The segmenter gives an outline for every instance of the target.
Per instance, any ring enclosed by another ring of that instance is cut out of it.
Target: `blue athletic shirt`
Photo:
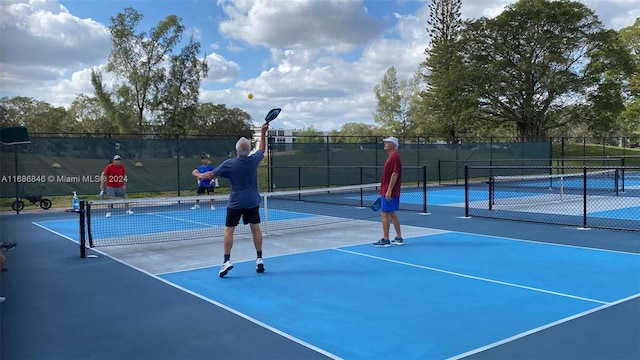
[[[214,172],[215,176],[229,179],[231,186],[228,208],[235,209],[248,209],[258,207],[260,203],[260,196],[257,184],[257,169],[260,162],[264,157],[264,153],[259,150],[247,157],[238,157],[226,160],[217,167]]]
[[[200,165],[197,170],[201,173],[205,173],[209,171],[214,171],[214,168],[212,164],[210,164],[206,166],[204,165]],[[206,178],[201,178],[203,179],[199,179],[199,187],[207,188],[210,186],[212,179]]]

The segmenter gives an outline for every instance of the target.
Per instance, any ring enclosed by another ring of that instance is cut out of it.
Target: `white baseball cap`
[[[389,137],[384,139],[383,138],[383,142],[390,142],[394,144],[397,150],[398,146],[399,148],[399,143],[397,138],[395,137]]]
[[[116,155],[112,158],[115,160],[121,160],[121,159],[120,155]]]

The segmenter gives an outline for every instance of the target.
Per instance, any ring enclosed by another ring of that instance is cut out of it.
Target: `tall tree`
[[[101,74],[98,73],[92,70],[91,77],[92,87],[93,85],[96,97],[98,102],[104,110],[107,118],[108,127],[113,128],[117,128],[119,133],[133,133],[135,130],[135,125],[136,121],[135,110],[130,106],[128,102],[123,100],[118,93],[113,94],[105,89],[103,83]]]
[[[516,129],[522,141],[544,138],[551,129],[567,125],[561,121],[565,118],[553,115],[565,105],[585,100],[584,92],[600,83],[602,79],[585,70],[594,56],[610,39],[595,13],[582,3],[565,0],[554,1],[546,0],[519,0],[494,19],[483,18],[467,23],[462,40],[464,57],[463,61],[468,65],[466,75],[473,78],[469,83],[478,94],[479,107],[483,115],[495,121],[496,127],[507,125]]]
[[[170,56],[170,68],[167,76],[162,78],[161,87],[156,93],[154,101],[154,107],[160,110],[159,117],[161,121],[160,126],[163,132],[184,134],[194,126],[199,95],[199,88],[202,78],[206,76],[208,71],[208,66],[205,59],[201,61],[197,58],[200,51],[200,43],[196,42],[191,38],[189,44],[183,48],[180,54]]]
[[[433,0],[429,6],[430,16],[427,22],[427,30],[430,35],[430,44],[425,50],[427,58],[421,65],[423,69],[423,75],[427,88],[425,92],[421,94],[423,99],[422,108],[416,115],[419,119],[419,127],[423,133],[428,133],[445,139],[449,141],[454,141],[459,133],[467,131],[470,126],[468,118],[475,104],[463,70],[462,56],[460,52],[460,40],[462,28],[461,11],[461,0]]]
[[[135,32],[143,16],[131,7],[126,7],[124,11],[111,18],[111,24],[109,30],[111,34],[113,49],[110,55],[106,70],[115,74],[118,80],[115,93],[119,99],[135,109],[137,121],[138,132],[143,134],[146,114],[153,114],[157,109],[161,99],[166,99],[166,96],[172,97],[176,106],[175,94],[173,90],[182,88],[181,84],[168,86],[167,82],[173,81],[172,75],[165,75],[167,61],[174,60],[170,67],[176,72],[182,75],[187,74],[191,64],[199,63],[191,58],[185,61],[180,56],[170,59],[173,50],[181,40],[184,27],[177,16],[169,15],[147,34],[146,32]],[[195,57],[193,50],[199,49],[199,43],[196,47],[192,41],[182,55],[189,57]],[[199,87],[200,76],[188,83],[191,88],[196,82]],[[180,76],[176,81],[185,81],[184,77]],[[158,95],[162,88],[165,94]],[[185,65],[183,69],[179,69],[181,65]],[[201,70],[202,66],[195,66]]]
[[[400,86],[398,82],[396,69],[392,66],[387,70],[382,79],[381,82],[374,87],[374,91],[377,102],[376,111],[374,114],[374,118],[375,122],[381,125],[385,130],[390,131],[395,134],[400,130],[397,121],[401,113],[401,97]]]
[[[640,18],[637,18],[633,25],[620,30],[620,36],[622,41],[628,50],[631,57],[631,70],[628,77],[625,99],[626,108],[620,115],[622,131],[626,134],[629,142],[640,144]]]

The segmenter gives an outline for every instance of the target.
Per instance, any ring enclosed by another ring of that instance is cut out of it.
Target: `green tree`
[[[107,91],[104,87],[101,74],[97,73],[92,70],[91,76],[91,80],[95,93],[97,101],[104,110],[107,118],[108,128],[116,128],[121,133],[132,133],[135,131],[136,123],[136,118],[134,109],[125,101],[118,97],[118,94]]]
[[[625,45],[631,57],[631,70],[629,73],[625,95],[625,101],[626,105],[625,109],[620,115],[622,132],[627,135],[627,141],[631,143],[640,143],[640,18],[637,18],[633,25],[619,30],[621,40]]]
[[[429,6],[430,16],[427,22],[427,30],[430,35],[430,44],[425,50],[427,58],[421,65],[423,70],[422,74],[427,86],[426,91],[421,94],[423,100],[415,116],[419,119],[418,124],[421,133],[428,134],[453,142],[460,133],[468,132],[473,125],[469,119],[475,106],[475,100],[471,94],[471,89],[466,78],[461,50],[460,41],[463,24],[461,18],[461,0],[433,0]]]
[[[316,144],[325,142],[325,137],[321,131],[311,126],[303,128],[305,129],[297,132],[296,137],[296,142],[299,143],[316,143]]]
[[[237,108],[229,109],[224,104],[202,103],[197,106],[197,112],[194,127],[190,129],[189,134],[196,135],[225,136],[230,137],[239,137],[243,136],[251,139],[253,136],[251,118],[249,114],[242,110]]]
[[[94,97],[90,97],[84,94],[79,94],[71,104],[68,111],[78,124],[81,133],[118,133],[118,128],[109,122],[107,115],[98,98]]]
[[[200,50],[200,43],[194,42],[192,38],[188,45],[184,47],[179,55],[171,56],[169,73],[161,81],[161,87],[157,93],[154,103],[156,108],[160,110],[159,121],[160,132],[184,134],[194,127],[197,114],[197,107],[199,95],[199,88],[202,78],[207,76],[208,66],[205,59],[199,61],[197,57]]]
[[[494,19],[483,18],[468,22],[462,37],[463,62],[467,65],[466,74],[470,79],[469,84],[476,93],[481,117],[490,119],[496,128],[505,126],[514,128],[522,141],[536,140],[547,136],[550,130],[568,125],[562,121],[568,118],[555,115],[564,105],[578,101],[584,101],[586,90],[598,86],[602,79],[585,70],[594,56],[610,39],[594,12],[581,3],[564,0],[557,1],[541,0],[519,0]]]
[[[332,142],[337,143],[372,143],[376,141],[376,126],[360,123],[346,123],[341,126],[340,131],[336,130],[331,131],[330,135]]]
[[[374,91],[377,102],[376,111],[374,114],[374,121],[379,124],[386,130],[396,133],[400,130],[397,121],[401,114],[401,97],[400,86],[398,82],[396,69],[392,66],[387,70],[382,79],[381,82],[374,87]]]
[[[0,100],[0,126],[2,127],[25,126],[31,116],[36,108],[38,101],[29,97],[17,96],[12,98],[6,97],[2,97]]]
[[[168,119],[172,128],[183,129],[183,125],[179,124],[183,110],[180,106],[187,106],[185,112],[192,115],[193,96],[198,94],[193,89],[199,87],[200,78],[206,73],[206,67],[195,58],[199,45],[191,41],[179,56],[172,56],[173,50],[181,40],[184,29],[180,18],[174,15],[169,15],[148,32],[135,32],[143,16],[131,7],[126,7],[124,11],[111,18],[110,32],[113,46],[106,69],[117,77],[117,83],[113,94],[119,102],[134,109],[137,121],[137,130],[141,135],[148,124],[144,116],[154,118],[162,103],[170,101],[162,110],[167,112],[161,117],[161,123]],[[188,94],[178,95],[177,91],[188,89]],[[166,64],[168,58],[170,63],[168,75]],[[99,96],[103,104],[107,104],[104,98]],[[104,89],[95,89],[108,95]],[[186,79],[190,74],[195,77]]]
[[[0,125],[5,126],[23,126],[27,127],[30,133],[70,133],[79,131],[79,126],[70,115],[64,107],[55,107],[48,103],[43,101],[39,101],[32,98],[18,96],[13,98],[3,97],[0,101],[0,117]]]

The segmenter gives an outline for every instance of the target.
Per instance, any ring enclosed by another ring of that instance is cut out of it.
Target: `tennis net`
[[[90,247],[151,243],[219,237],[223,236],[229,195],[214,195],[212,196],[199,196],[108,200],[90,201],[86,203],[86,233]],[[372,211],[369,207],[378,196],[379,183],[328,188],[264,193],[260,204],[261,228],[265,234],[292,229],[356,220],[378,218],[379,214]],[[243,225],[242,221],[236,229],[236,234],[250,234],[250,227]],[[211,201],[215,202],[215,210],[211,210]],[[200,207],[195,207],[197,200]]]
[[[618,195],[620,188],[620,175],[619,170],[614,168],[584,172],[580,171],[561,173],[530,174],[524,175],[506,175],[490,176],[489,181],[489,194],[490,204],[520,204],[524,202],[551,202],[580,200],[585,195]]]

